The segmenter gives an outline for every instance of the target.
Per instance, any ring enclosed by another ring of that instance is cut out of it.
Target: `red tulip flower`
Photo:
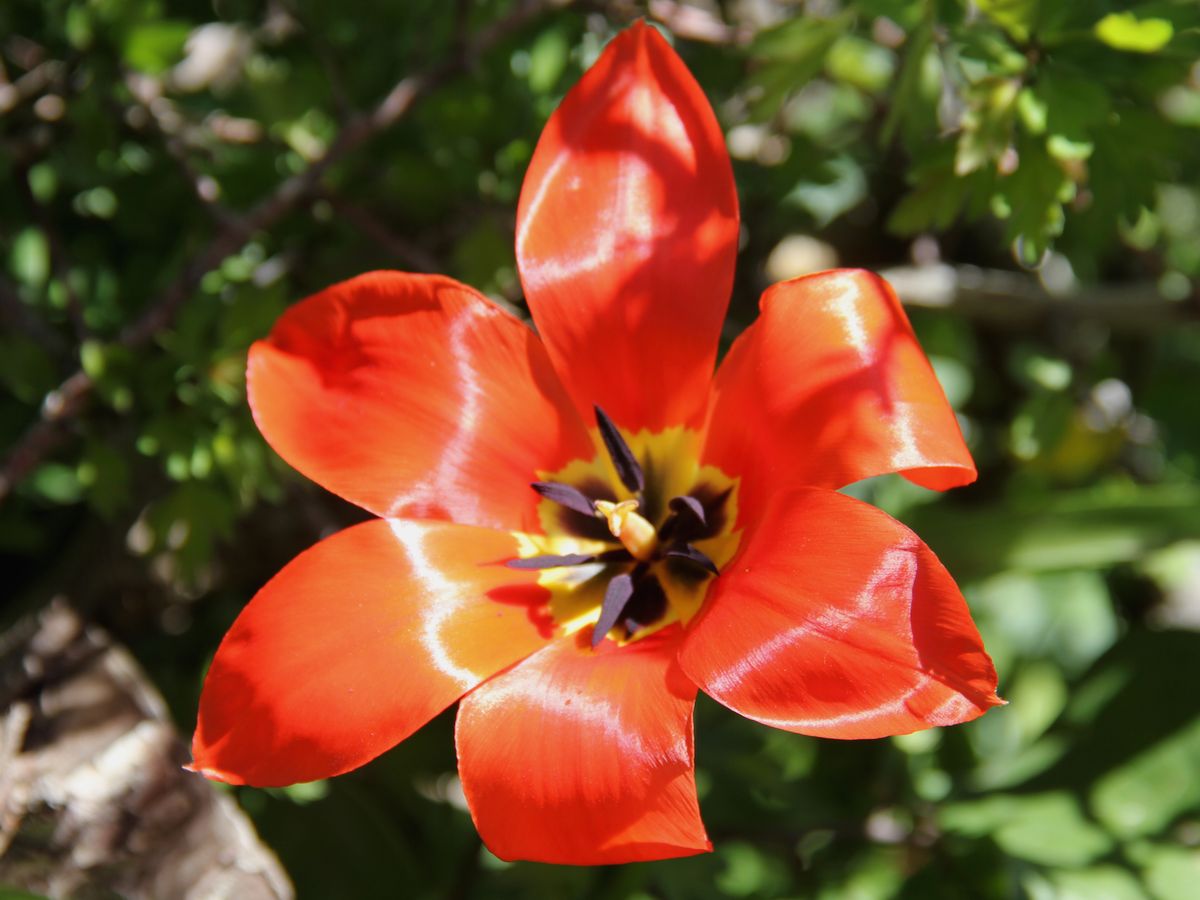
[[[334,286],[292,307],[249,355],[248,392],[256,423],[273,448],[300,472],[379,517],[331,536],[297,557],[254,597],[219,646],[201,697],[193,767],[213,779],[264,786],[321,779],[362,766],[459,700],[456,738],[460,778],[475,825],[498,857],[588,865],[665,858],[709,851],[694,784],[692,711],[698,688],[745,717],[788,731],[831,738],[872,738],[972,720],[997,703],[996,675],[957,586],[929,548],[901,523],[836,489],[891,471],[934,490],[969,483],[976,473],[955,418],[891,288],[860,270],[831,271],[778,284],[764,294],[759,315],[712,374],[738,247],[738,208],[731,168],[717,120],[685,66],[656,31],[639,23],[616,38],[551,117],[534,154],[520,197],[515,253],[537,334],[475,291],[448,278],[380,271]]]

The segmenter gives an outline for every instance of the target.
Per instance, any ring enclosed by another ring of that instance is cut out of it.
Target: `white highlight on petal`
[[[425,607],[427,611],[421,618],[421,642],[427,651],[429,661],[439,672],[456,681],[463,690],[471,689],[485,676],[457,664],[452,657],[452,649],[443,637],[443,628],[462,608],[462,586],[448,579],[430,559],[425,548],[427,525],[415,520],[387,519],[389,527],[403,548],[411,568],[411,576],[429,600]]]
[[[748,680],[756,680],[786,664],[779,657],[796,643],[811,635],[827,640],[845,641],[852,646],[854,630],[872,627],[872,610],[879,607],[878,594],[890,595],[898,605],[912,596],[918,571],[918,560],[915,546],[902,546],[888,549],[850,605],[819,608],[812,615],[757,646],[711,681],[706,689],[718,696],[739,686]],[[806,718],[755,715],[756,720],[778,727],[828,729],[903,712],[912,699],[937,679],[921,669],[919,660],[891,660],[897,666],[911,669],[915,680],[903,693],[871,708],[848,711],[838,715]],[[974,707],[970,701],[956,693],[945,701],[927,718],[935,723],[939,714],[945,714],[947,721],[959,721],[955,716],[964,706]]]
[[[841,323],[846,341],[858,355],[863,370],[887,367],[886,355],[893,349],[874,341],[865,323],[857,301],[861,299],[861,287],[854,278],[839,279],[840,293],[827,300],[828,308]],[[927,466],[930,462],[918,442],[914,424],[929,417],[913,405],[893,397],[888,382],[883,379],[879,384],[880,415],[887,418],[889,435],[895,446],[891,456],[892,465],[898,470]]]
[[[861,295],[861,290],[857,282],[852,278],[840,276],[832,276],[828,279],[831,289],[836,282],[841,290],[837,295],[828,297],[825,305],[842,324],[847,342],[858,354],[864,367],[874,365],[878,357],[879,349],[873,342],[859,312],[857,301]]]
[[[388,518],[399,515],[407,508],[438,504],[447,494],[453,493],[461,515],[468,521],[476,521],[482,516],[475,490],[469,485],[459,483],[476,442],[484,387],[471,363],[472,355],[467,339],[474,324],[483,320],[478,307],[463,307],[449,324],[448,335],[461,401],[455,422],[456,433],[447,441],[428,479],[395,496],[387,511]]]
[[[488,706],[499,709],[510,705],[537,706],[545,717],[562,715],[572,728],[593,735],[588,741],[597,741],[607,746],[610,738],[619,749],[619,753],[641,759],[656,759],[667,763],[672,759],[690,759],[686,730],[680,732],[677,740],[667,747],[656,741],[647,741],[636,724],[622,724],[628,713],[611,688],[611,679],[617,677],[615,672],[604,673],[610,686],[604,690],[590,690],[587,681],[562,677],[552,660],[550,667],[539,668],[536,684],[532,684],[527,672],[503,673],[488,681],[485,691],[472,694],[475,703],[485,700]],[[538,654],[555,654],[563,651],[552,646],[540,651],[516,669],[536,665]],[[626,702],[637,703],[631,695]]]

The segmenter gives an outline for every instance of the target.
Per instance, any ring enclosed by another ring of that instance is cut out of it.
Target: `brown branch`
[[[649,0],[647,7],[648,16],[668,27],[676,36],[698,42],[729,46],[746,46],[753,37],[755,31],[749,26],[735,26],[728,24],[715,14],[705,9],[672,0]]]
[[[470,65],[473,59],[548,8],[563,4],[548,0],[520,0],[508,15],[482,30],[461,52],[427,71],[405,77],[370,112],[350,120],[331,143],[326,152],[303,171],[286,179],[236,223],[221,226],[206,248],[184,268],[153,305],[121,334],[119,342],[129,348],[141,347],[172,322],[181,307],[194,292],[203,276],[244,245],[252,233],[272,227],[311,195],[331,166],[401,120],[415,104],[451,75]],[[90,377],[79,369],[43,401],[40,417],[17,442],[0,468],[0,502],[64,439],[63,428],[81,412],[95,387]]]
[[[66,65],[58,60],[48,60],[35,66],[13,82],[0,84],[0,115],[6,114],[25,102],[44,93],[52,85],[61,81],[66,71]]]
[[[21,298],[17,287],[0,272],[0,325],[20,331],[38,343],[49,352],[57,356],[67,350],[66,343],[59,333],[45,323]]]
[[[1189,300],[1175,301],[1164,298],[1154,283],[1081,287],[1066,293],[1049,292],[1035,277],[1017,272],[935,264],[892,268],[878,273],[892,284],[905,306],[948,310],[963,317],[1000,327],[1025,330],[1056,319],[1073,322],[1092,321],[1124,334],[1160,333],[1181,324],[1200,320],[1200,303],[1195,295]]]
[[[146,123],[155,131],[201,204],[224,230],[245,233],[245,227],[236,214],[217,200],[217,183],[195,169],[192,163],[187,140],[183,131],[183,119],[169,102],[161,94],[161,83],[147,77],[128,73],[124,81]]]
[[[334,190],[326,188],[321,191],[321,197],[328,202],[338,217],[375,243],[406,269],[417,272],[436,272],[439,267],[434,257],[419,246],[396,234],[370,210],[347,199]]]

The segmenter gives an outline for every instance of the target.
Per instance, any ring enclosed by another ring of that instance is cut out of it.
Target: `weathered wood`
[[[251,824],[230,798],[205,780],[180,768],[189,756],[167,713],[163,700],[130,655],[97,629],[86,627],[69,607],[55,602],[35,618],[18,624],[0,639],[0,883],[57,898],[112,897],[193,900],[280,900],[293,897],[291,884],[275,857],[258,839]]]

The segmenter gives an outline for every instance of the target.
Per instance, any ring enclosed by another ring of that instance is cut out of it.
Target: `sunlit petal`
[[[621,648],[607,640],[592,652],[586,631],[552,644],[469,694],[460,706],[456,732],[461,777],[475,823],[491,851],[502,858],[589,865],[684,856],[712,849],[700,820],[693,775],[692,711],[696,689],[682,674],[676,661],[679,629],[673,629]]]
[[[893,291],[880,277],[860,270],[835,270],[774,285],[762,297],[760,317],[735,343],[718,372],[705,461],[743,476],[743,511],[752,515],[780,486],[809,485],[838,488],[866,477],[898,471],[922,486],[941,489],[969,483],[977,474],[954,415]]]
[[[834,738],[871,738],[971,720],[998,703],[995,672],[961,594],[934,554],[908,529],[877,509],[832,491],[801,488],[776,495],[745,540],[745,547],[714,583],[707,604],[688,632],[680,658],[685,671],[710,695],[748,718],[791,731]]]
[[[282,457],[318,483],[379,515],[443,518],[475,525],[527,530],[537,529],[537,496],[527,487],[539,469],[555,469],[570,459],[592,454],[592,445],[533,332],[467,286],[442,277],[379,271],[338,284],[288,309],[268,338],[251,348],[248,370],[249,399],[259,428]]]
[[[616,38],[549,119],[524,181],[518,212],[517,257],[528,303],[556,367],[589,422],[593,403],[602,406],[620,426],[633,430],[691,423],[701,417],[732,281],[738,231],[736,194],[723,136],[706,98],[678,56],[655,30],[639,22]]]
[[[516,540],[506,533],[446,523],[411,520],[375,520],[338,533],[298,556],[259,592],[238,618],[219,648],[206,679],[193,748],[194,768],[223,781],[276,786],[323,778],[358,767],[399,742],[484,679],[541,647],[553,632],[544,610],[546,591],[535,584],[536,573],[519,572],[496,563],[516,553]]]

